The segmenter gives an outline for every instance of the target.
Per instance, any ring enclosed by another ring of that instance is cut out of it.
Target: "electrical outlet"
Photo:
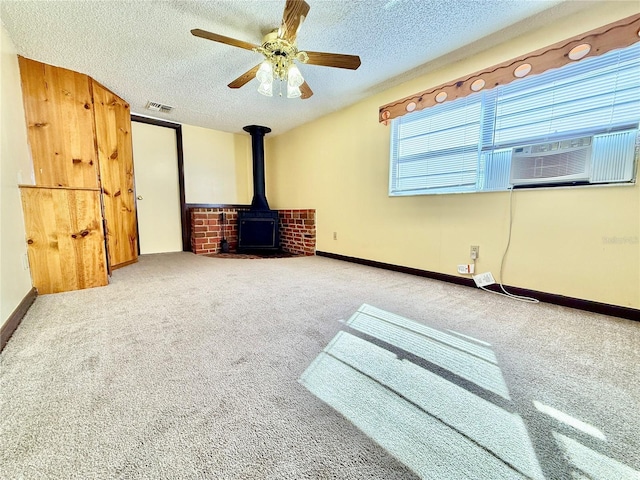
[[[473,276],[474,283],[475,282],[477,287],[482,287],[497,283],[496,282],[492,274],[489,272],[488,272],[476,275]]]
[[[333,232],[333,240],[337,240],[337,232]]]
[[[463,274],[473,274],[474,272],[474,264],[468,264],[464,265],[458,265],[457,269],[458,273]]]
[[[479,255],[479,246],[475,245],[472,245],[470,248],[470,257],[473,261],[474,260],[478,259]]]

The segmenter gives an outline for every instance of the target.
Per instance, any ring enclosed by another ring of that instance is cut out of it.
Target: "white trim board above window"
[[[640,43],[539,74],[406,115],[392,120],[389,194],[393,196],[506,190],[511,187],[630,182],[635,180],[635,162],[640,114]]]

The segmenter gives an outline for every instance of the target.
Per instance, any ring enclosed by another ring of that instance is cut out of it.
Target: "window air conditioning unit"
[[[591,158],[593,137],[585,137],[517,147],[513,147],[510,172],[510,184],[514,186],[537,185],[565,183],[586,183],[590,182]]]

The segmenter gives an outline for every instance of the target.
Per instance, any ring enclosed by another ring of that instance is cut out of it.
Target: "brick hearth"
[[[224,228],[226,238],[229,244],[230,252],[236,252],[238,241],[237,223],[238,219],[238,209],[234,207],[223,207],[205,208],[199,207],[190,209],[191,223],[191,246],[194,254],[205,254],[218,253],[220,249],[220,243],[223,237],[223,230],[222,213],[224,213],[226,224]],[[282,251],[298,255],[315,255],[316,240],[315,215],[315,209],[288,209],[278,211],[280,224],[280,244]]]

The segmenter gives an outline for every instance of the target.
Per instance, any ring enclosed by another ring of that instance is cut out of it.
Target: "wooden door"
[[[58,186],[98,188],[98,170],[94,136],[94,116],[89,77],[82,74],[18,56],[19,62],[28,135],[33,161],[36,184],[43,186]]]
[[[137,239],[136,212],[134,194],[134,176],[131,133],[131,124],[129,104],[98,83],[93,81],[93,95],[100,176],[103,195],[104,216],[106,223],[107,251],[111,268],[118,268],[137,261],[138,254]]]
[[[99,189],[83,189],[55,188],[23,186],[21,190],[27,240],[27,250],[33,283],[40,295],[107,285],[108,282],[103,228],[101,218],[100,195]]]

